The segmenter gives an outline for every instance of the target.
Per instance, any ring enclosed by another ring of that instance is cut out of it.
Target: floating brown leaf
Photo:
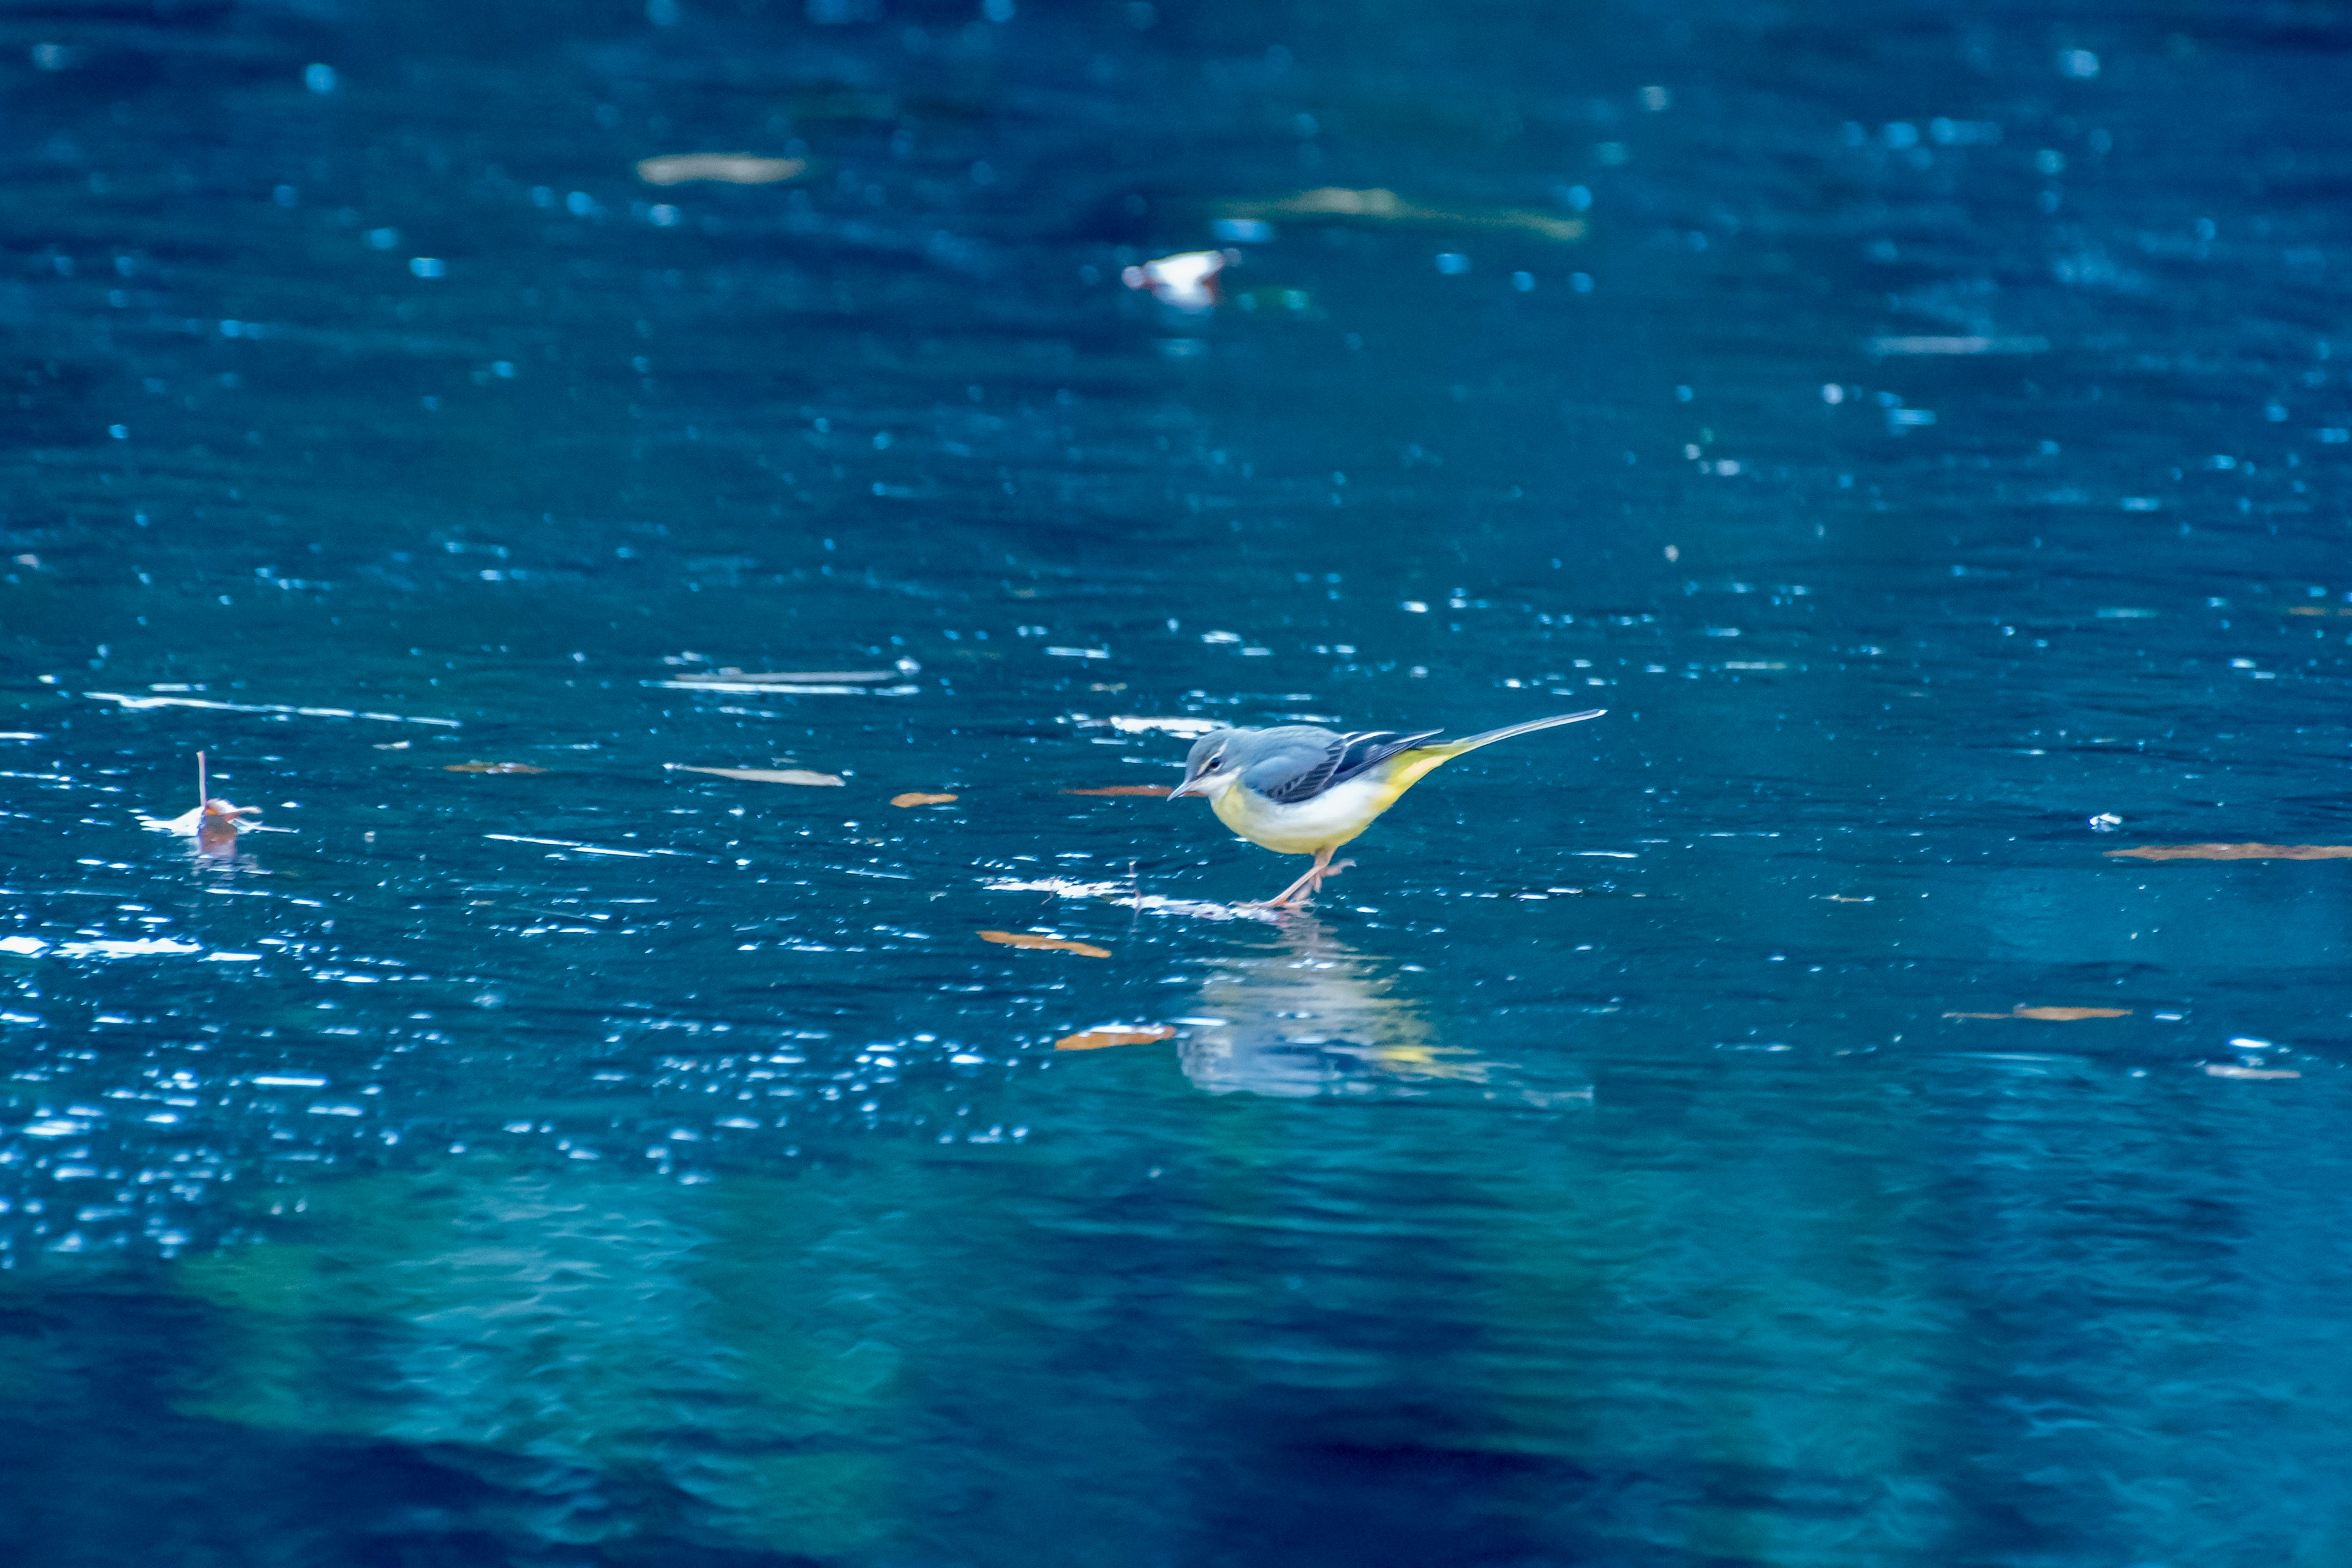
[[[2276,859],[2306,860],[2352,858],[2352,846],[2201,843],[2179,845],[2151,845],[2105,852],[2108,858],[2130,858],[2158,861],[2179,859],[2228,860],[2243,859]]]
[[[2131,1010],[2085,1007],[2029,1006],[2020,1005],[2006,1013],[1948,1012],[1942,1016],[1947,1019],[2024,1019],[2039,1021],[2078,1021],[2087,1019],[2129,1016]]]
[[[1066,789],[1059,793],[1067,795],[1088,796],[1150,796],[1164,797],[1171,794],[1171,787],[1162,785],[1119,785],[1094,788]]]
[[[2300,1079],[2301,1075],[2298,1071],[2286,1069],[2259,1068],[2229,1064],[2209,1064],[2204,1065],[2203,1071],[2210,1076],[2237,1079],[2263,1080]]]
[[[1065,1051],[1090,1050],[1160,1041],[1173,1037],[1177,1031],[1171,1026],[1154,1025],[1150,1026],[1102,1026],[1062,1037],[1055,1042],[1055,1049]]]
[[[635,164],[637,175],[647,184],[664,186],[699,181],[749,184],[776,183],[792,179],[807,171],[807,160],[799,158],[768,158],[748,153],[692,153],[649,157]]]
[[[446,765],[444,771],[476,773],[497,774],[543,774],[547,770],[534,765],[508,762],[470,761],[464,763]]]
[[[990,942],[1023,948],[1064,951],[1088,957],[1108,958],[1111,956],[1109,950],[1090,944],[1035,933],[982,930],[977,933],[982,939]]]
[[[2013,1010],[2012,1016],[2041,1021],[2077,1021],[2085,1019],[2129,1016],[2131,1010],[2087,1007],[2056,1007],[2049,1006],[2029,1007],[2020,1005]]]
[[[892,797],[890,803],[893,806],[908,808],[929,805],[952,803],[959,798],[957,795],[950,793],[937,793],[906,792]]]
[[[664,765],[670,770],[703,773],[747,782],[759,782],[809,786],[842,786],[845,782],[841,776],[799,769],[726,768],[669,763]]]

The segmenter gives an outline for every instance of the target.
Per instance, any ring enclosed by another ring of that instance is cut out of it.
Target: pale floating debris
[[[28,1122],[21,1130],[25,1136],[46,1139],[73,1136],[89,1131],[89,1123],[79,1121],[57,1118],[44,1118]]]
[[[1566,244],[1580,241],[1586,237],[1587,224],[1581,217],[1562,217],[1537,210],[1507,207],[1455,209],[1423,206],[1384,188],[1322,187],[1268,201],[1229,202],[1220,206],[1220,216],[1237,218],[1349,218],[1441,226],[1527,232]]]
[[[2009,1013],[1948,1012],[1942,1016],[1948,1019],[2020,1019],[2057,1022],[2122,1017],[2130,1016],[2130,1010],[2090,1007],[2035,1006],[2017,1005]]]
[[[263,954],[224,951],[215,951],[206,956],[205,962],[215,963],[257,963],[262,960]]]
[[[1059,1051],[1083,1051],[1162,1041],[1174,1037],[1178,1030],[1167,1025],[1108,1024],[1094,1026],[1057,1039],[1054,1047]]]
[[[55,949],[58,956],[70,958],[84,957],[124,957],[186,954],[204,951],[199,943],[164,937],[137,939],[107,939],[61,943]]]
[[[308,1109],[308,1114],[346,1117],[359,1117],[364,1114],[363,1109],[356,1104],[321,1102],[310,1105]]]
[[[169,820],[134,812],[144,828],[194,838],[200,853],[215,856],[234,856],[236,837],[245,831],[295,831],[282,828],[266,828],[258,822],[259,807],[237,807],[225,799],[209,795],[205,751],[196,752],[199,806]]]
[[[48,945],[45,939],[26,935],[0,936],[0,952],[26,956],[37,956],[45,952]]]
[[[953,803],[959,798],[957,795],[950,793],[906,792],[891,798],[889,804],[895,807],[908,808],[925,805]]]
[[[2201,843],[2168,846],[2155,845],[2105,852],[2107,858],[2129,858],[2158,861],[2182,859],[2223,860],[2257,859],[2317,860],[2352,858],[2352,846]]]
[[[2207,1075],[2220,1078],[2245,1080],[2269,1080],[2298,1079],[2302,1076],[2299,1071],[2289,1069],[2262,1068],[2229,1064],[2203,1064],[2203,1070]]]
[[[1034,932],[1017,932],[997,930],[981,930],[977,933],[984,942],[1025,949],[1059,951],[1094,958],[1108,958],[1112,956],[1110,950],[1092,944]]]
[[[579,843],[548,838],[493,833],[482,835],[486,839],[543,846],[601,855],[631,858],[654,858],[652,852],[611,848]]]
[[[259,830],[260,824],[243,821],[245,816],[259,815],[259,807],[236,807],[220,799],[207,799],[202,805],[168,819],[134,812],[143,829],[166,832],[182,837],[205,838],[244,831]],[[290,829],[272,829],[276,831],[294,831]]]
[[[1091,660],[1110,658],[1112,653],[1107,648],[1089,648],[1068,647],[1047,647],[1044,651],[1047,656]]]
[[[256,1074],[249,1081],[257,1087],[320,1089],[328,1086],[330,1079],[320,1073],[289,1073]]]
[[[1149,717],[1127,715],[1112,715],[1108,721],[1115,730],[1123,733],[1163,732],[1181,738],[1195,738],[1223,727],[1217,721],[1194,717]]]
[[[2048,352],[2052,345],[2047,338],[2030,336],[1896,336],[1871,338],[1867,345],[1868,352],[1878,356],[2031,355]]]
[[[636,175],[646,184],[663,186],[698,182],[757,184],[780,183],[793,179],[807,172],[807,159],[766,157],[746,153],[664,154],[641,160],[635,165]]]
[[[444,771],[488,774],[544,774],[547,769],[529,764],[508,762],[492,763],[478,761],[444,765]]]
[[[2231,1037],[2227,1043],[2234,1048],[2249,1050],[2265,1050],[2273,1048],[2273,1042],[2265,1039],[2248,1037]]]
[[[2123,819],[2119,816],[2110,813],[2101,813],[2087,818],[2087,826],[2093,832],[2114,832],[2122,826]]]
[[[1588,858],[1639,858],[1638,852],[1608,851],[1602,850],[1584,850],[1572,852],[1578,856]]]
[[[462,727],[460,721],[340,709],[265,704],[239,704],[203,699],[103,692],[84,692],[85,699],[114,701],[128,710],[180,707],[214,710],[404,722],[451,728]]]
[[[664,689],[706,691],[726,694],[773,695],[865,695],[900,696],[916,694],[922,689],[911,683],[887,687],[843,684],[803,684],[710,679],[698,680],[681,679],[644,682],[647,686]]]
[[[1157,300],[1179,309],[1194,311],[1206,310],[1219,301],[1218,276],[1227,266],[1241,259],[1238,250],[1205,250],[1172,254],[1123,268],[1120,279],[1129,289],[1148,290]]]
[[[1215,921],[1249,920],[1279,924],[1279,916],[1259,906],[1225,904],[1138,893],[1131,884],[1113,881],[1082,882],[1059,877],[1026,880],[1008,879],[993,880],[984,884],[988,890],[1050,893],[1066,899],[1101,899],[1150,912]]]
[[[683,673],[668,684],[696,687],[729,683],[746,683],[761,686],[793,683],[819,683],[824,684],[870,683],[889,680],[901,674],[913,673],[912,661],[898,669],[871,670],[830,670],[780,672],[747,672],[730,666],[705,674]]]
[[[23,731],[0,731],[0,741],[11,741],[26,742],[37,741],[46,737],[41,733]]]
[[[672,763],[665,763],[665,769],[720,776],[740,781],[768,783],[808,786],[842,786],[845,782],[841,776],[802,769],[726,768]]]

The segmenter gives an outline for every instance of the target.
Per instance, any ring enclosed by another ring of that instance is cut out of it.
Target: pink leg
[[[1297,908],[1319,881],[1333,852],[1329,847],[1318,852],[1315,861],[1308,870],[1268,902],[1269,907]]]
[[[1318,866],[1311,874],[1313,879],[1299,900],[1302,904],[1319,891],[1323,882],[1352,866],[1352,860],[1344,860]]]

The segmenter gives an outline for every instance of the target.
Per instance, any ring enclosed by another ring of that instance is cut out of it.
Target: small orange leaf
[[[2227,1064],[2209,1064],[2204,1065],[2203,1071],[2210,1076],[2237,1079],[2263,1080],[2300,1079],[2301,1075],[2298,1071],[2284,1069],[2266,1069]]]
[[[977,933],[982,940],[994,943],[1024,948],[1065,951],[1085,956],[1105,958],[1112,956],[1109,950],[1090,944],[1035,933],[982,930]]]
[[[2131,858],[2158,861],[2179,859],[2229,860],[2244,859],[2276,859],[2306,860],[2352,858],[2352,846],[2201,843],[2198,844],[2146,846],[2106,852],[2107,858]]]
[[[444,771],[476,773],[500,774],[543,774],[547,770],[533,765],[507,762],[493,763],[478,761],[470,761],[466,763],[446,765]]]
[[[2012,1016],[2041,1021],[2077,1021],[2085,1019],[2129,1016],[2130,1009],[2044,1006],[2029,1007],[2021,1005],[2014,1009]]]
[[[1171,793],[1171,787],[1162,785],[1119,785],[1095,788],[1067,789],[1059,792],[1066,795],[1093,796],[1168,796]]]
[[[2025,1019],[2038,1021],[2076,1021],[2087,1019],[2130,1016],[2130,1010],[2084,1007],[2033,1006],[2018,1005],[2008,1013],[1947,1012],[1942,1016],[1948,1019]]]
[[[1102,1026],[1062,1037],[1055,1042],[1055,1049],[1065,1051],[1089,1050],[1160,1041],[1173,1037],[1177,1031],[1169,1025],[1147,1026]]]
[[[959,798],[957,795],[950,793],[937,793],[906,792],[892,797],[889,804],[897,807],[908,808],[929,805],[952,803]]]

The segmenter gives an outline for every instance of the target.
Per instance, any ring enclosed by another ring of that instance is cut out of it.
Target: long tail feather
[[[1539,719],[1410,750],[1398,755],[1390,776],[1399,795],[1440,764],[1471,751],[1528,732],[1600,718],[1606,710],[1591,710],[1570,714]]]
[[[1489,744],[1541,730],[1592,720],[1603,716],[1607,710],[1591,710],[1531,721],[1433,744],[1426,750],[1442,752],[1450,756],[1459,755]]]

